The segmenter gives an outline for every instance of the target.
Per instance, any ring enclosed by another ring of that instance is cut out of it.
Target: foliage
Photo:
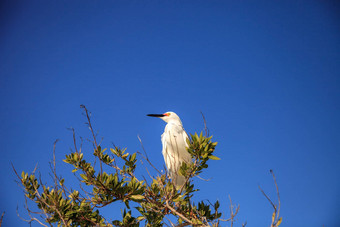
[[[213,142],[211,137],[196,134],[190,135],[188,152],[192,155],[193,163],[189,164],[183,163],[180,169],[180,174],[186,177],[186,183],[178,191],[166,174],[159,173],[156,177],[152,177],[151,184],[144,179],[139,179],[136,174],[137,160],[137,153],[129,153],[124,149],[115,146],[107,150],[97,144],[95,136],[87,109],[83,106],[93,138],[95,162],[88,162],[84,156],[84,152],[75,145],[75,150],[66,156],[64,162],[71,165],[82,186],[80,190],[71,189],[66,186],[65,179],[57,175],[55,165],[55,154],[54,157],[52,171],[55,185],[45,186],[34,171],[30,174],[23,171],[19,178],[27,199],[34,201],[41,212],[33,212],[27,207],[30,217],[29,222],[36,221],[45,226],[161,226],[165,225],[178,226],[220,226],[221,216],[219,200],[212,204],[202,201],[195,203],[192,198],[197,190],[191,179],[199,175],[207,168],[209,159],[218,160],[214,153],[217,142]],[[100,214],[100,208],[104,207],[119,201],[123,203],[121,219],[112,221],[111,222]],[[223,221],[230,221],[232,227],[233,220],[238,211],[238,206],[234,214],[231,205],[231,218]],[[139,155],[151,164],[147,156]],[[103,171],[103,165],[110,169],[110,171]],[[96,161],[100,162],[100,167],[94,165]]]

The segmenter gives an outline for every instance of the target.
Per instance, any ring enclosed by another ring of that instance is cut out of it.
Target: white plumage
[[[173,112],[167,112],[163,114],[150,114],[147,116],[158,117],[167,122],[164,132],[161,137],[163,147],[162,152],[167,169],[172,180],[176,187],[179,188],[185,183],[186,179],[179,173],[179,169],[183,161],[187,163],[191,163],[191,156],[188,152],[186,148],[188,147],[187,140],[188,136],[184,129],[181,121],[177,114]]]

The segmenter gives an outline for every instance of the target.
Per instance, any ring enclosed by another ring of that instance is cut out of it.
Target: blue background
[[[273,169],[277,177],[281,195],[283,226],[339,226],[340,151],[340,80],[339,69],[340,57],[339,4],[331,1],[69,1],[48,2],[43,1],[2,1],[0,17],[0,99],[1,103],[0,120],[1,165],[0,212],[5,211],[4,226],[23,226],[28,225],[17,217],[15,211],[18,205],[20,215],[27,218],[23,207],[24,195],[15,182],[16,178],[11,168],[11,161],[18,171],[32,171],[37,162],[44,182],[52,184],[48,174],[54,140],[61,139],[56,148],[58,174],[66,177],[66,183],[76,187],[70,166],[61,161],[73,146],[71,132],[66,128],[73,127],[78,137],[91,138],[79,105],[84,103],[92,113],[93,124],[101,139],[103,147],[112,147],[111,143],[128,148],[129,152],[142,151],[136,135],[140,136],[151,159],[158,168],[163,168],[160,136],[165,125],[162,120],[145,117],[149,113],[176,112],[181,118],[188,133],[200,132],[204,127],[200,110],[204,113],[211,133],[218,142],[216,153],[222,160],[210,162],[209,169],[201,176],[211,181],[194,180],[199,190],[195,199],[220,200],[226,219],[228,215],[228,194],[240,207],[236,227],[245,222],[250,226],[270,226],[272,208],[258,188],[259,184],[275,201],[275,187],[268,169]],[[110,220],[120,217],[119,204],[103,209],[103,214]],[[92,151],[85,140],[83,152],[90,158]],[[141,173],[146,175],[144,167],[140,167]]]

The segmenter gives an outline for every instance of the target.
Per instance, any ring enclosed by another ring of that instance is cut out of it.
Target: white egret
[[[187,148],[188,147],[187,140],[188,136],[184,129],[181,121],[177,114],[173,112],[167,112],[163,114],[148,114],[147,116],[153,117],[157,117],[167,122],[164,132],[161,137],[162,145],[163,146],[162,153],[164,157],[164,160],[170,176],[173,182],[178,190],[184,184],[186,180],[184,176],[180,175],[179,170],[183,162],[190,163],[192,162],[191,155],[188,153]]]

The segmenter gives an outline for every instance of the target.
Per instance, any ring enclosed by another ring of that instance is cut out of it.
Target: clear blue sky
[[[52,156],[53,142],[58,138],[57,153],[59,174],[66,176],[66,184],[73,179],[69,172],[71,168],[61,161],[72,146],[72,134],[67,128],[74,127],[79,137],[90,138],[90,133],[84,124],[85,119],[78,105],[85,104],[92,113],[94,127],[104,139],[102,145],[108,148],[112,142],[133,152],[141,149],[137,136],[141,137],[151,159],[161,168],[163,164],[160,137],[165,125],[161,120],[148,118],[146,114],[173,111],[180,116],[187,131],[191,133],[204,129],[200,110],[204,113],[211,133],[219,143],[216,153],[222,160],[212,162],[203,177],[212,179],[208,182],[197,180],[196,184],[200,189],[196,199],[221,200],[223,211],[228,214],[228,195],[241,206],[236,227],[247,221],[248,226],[269,226],[272,210],[270,205],[259,191],[258,184],[274,199],[275,190],[269,169],[275,170],[281,194],[283,226],[340,226],[340,205],[340,76],[339,72],[340,54],[339,4],[331,1],[70,1],[49,2],[43,1],[1,1],[0,26],[0,96],[1,104],[0,119],[1,167],[0,211],[6,211],[4,226],[26,226],[16,215],[15,210],[19,205],[19,212],[25,216],[23,208],[24,198],[22,191],[16,184],[10,161],[20,171],[31,171],[37,162],[45,182],[50,182],[48,162]],[[121,215],[112,206],[103,212],[113,220]],[[90,155],[92,150],[83,151]]]

